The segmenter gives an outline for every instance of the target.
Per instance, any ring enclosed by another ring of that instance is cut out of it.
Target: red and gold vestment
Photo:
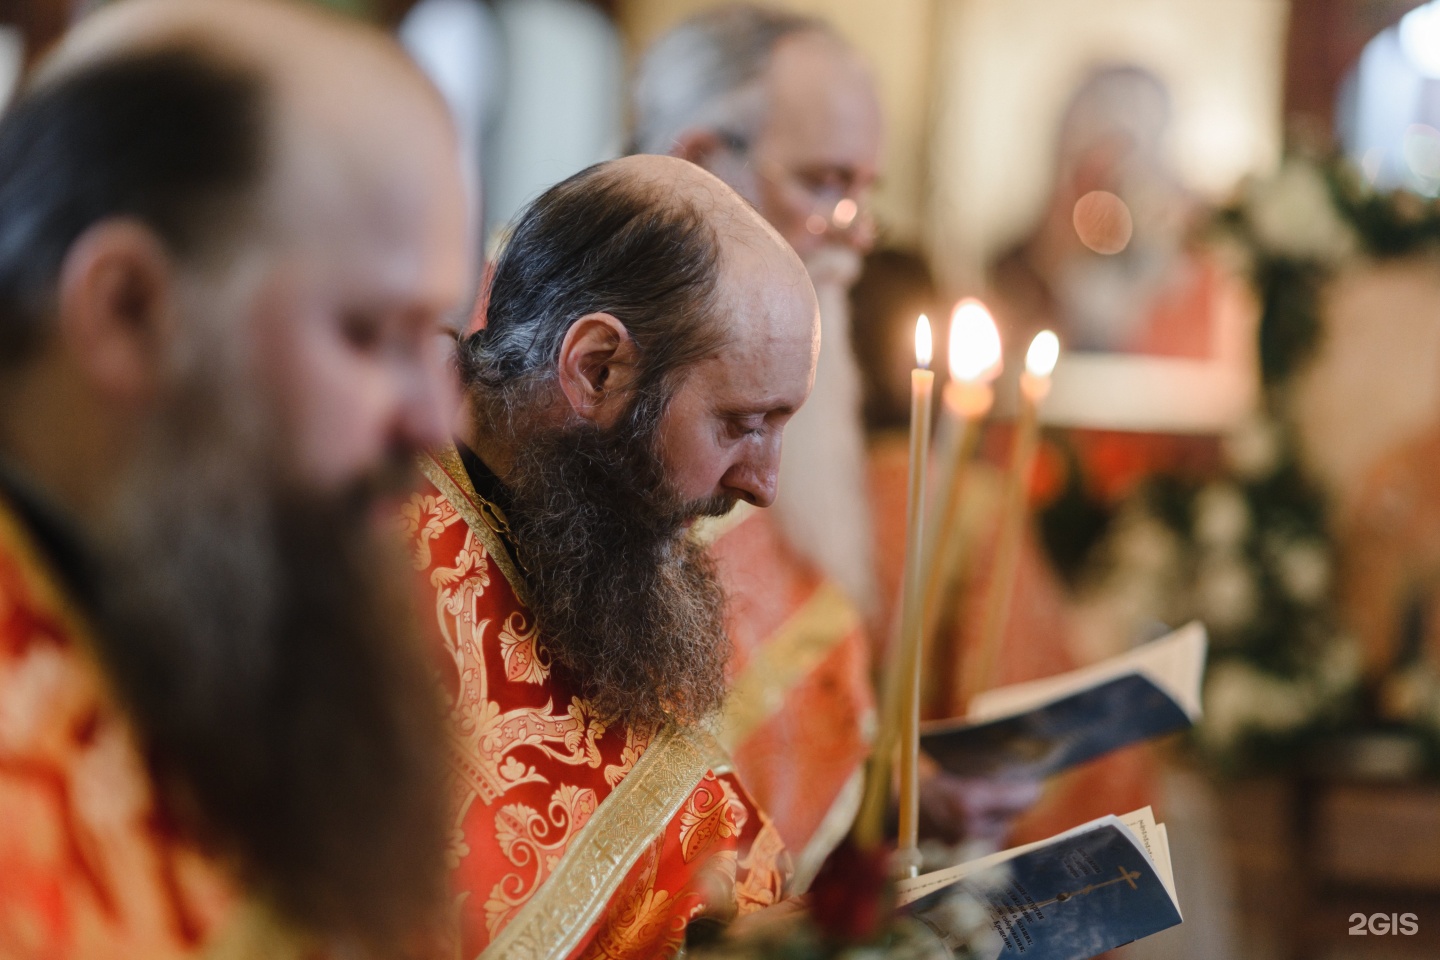
[[[796,883],[805,885],[850,828],[863,790],[863,765],[873,736],[874,706],[867,635],[861,615],[842,590],[788,545],[771,512],[739,504],[731,515],[713,525],[711,550],[729,601],[728,628],[732,643],[732,683],[719,738],[734,755],[737,771],[775,823],[788,848],[796,852]]]
[[[224,873],[168,829],[156,805],[152,784],[128,721],[95,659],[86,620],[64,587],[57,571],[14,505],[0,493],[0,958],[36,960],[175,960],[209,954],[222,938],[234,945],[239,900]]]
[[[458,957],[643,958],[672,955],[681,946],[688,923],[701,916],[743,915],[779,901],[789,867],[781,836],[740,785],[714,738],[703,729],[672,725],[655,732],[636,729],[596,714],[575,677],[553,660],[525,600],[525,583],[501,539],[497,508],[478,494],[455,449],[422,459],[426,482],[403,509],[428,621],[433,625],[452,722],[453,826],[450,847]]]

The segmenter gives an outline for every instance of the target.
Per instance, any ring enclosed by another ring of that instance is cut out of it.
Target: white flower
[[[1278,679],[1268,679],[1264,693],[1256,700],[1254,715],[1257,728],[1264,732],[1275,734],[1282,734],[1301,727],[1311,721],[1315,714],[1315,698],[1307,685],[1302,682],[1285,682]]]
[[[1315,678],[1321,694],[1329,699],[1349,692],[1360,682],[1362,671],[1362,656],[1358,646],[1350,636],[1342,636],[1329,643],[1316,662]]]
[[[1232,748],[1249,725],[1253,702],[1257,694],[1253,669],[1228,661],[1212,666],[1204,690],[1204,710],[1200,730],[1201,737],[1214,749],[1223,751]]]
[[[1251,526],[1250,509],[1240,489],[1232,483],[1215,483],[1207,486],[1198,494],[1194,506],[1194,531],[1197,542],[1205,547],[1224,550],[1232,549],[1242,543]]]
[[[1352,253],[1356,245],[1355,234],[1335,210],[1328,186],[1320,170],[1311,163],[1293,158],[1285,162],[1277,176],[1270,180],[1252,182],[1247,189],[1248,215],[1258,242],[1273,253],[1294,258],[1337,262]]]
[[[1118,566],[1130,573],[1136,572],[1159,573],[1172,567],[1179,557],[1180,547],[1177,535],[1162,523],[1143,513],[1131,513],[1121,516],[1114,543],[1115,559]]]
[[[1403,721],[1427,720],[1432,717],[1440,706],[1440,692],[1435,675],[1424,666],[1416,665],[1394,674],[1386,679],[1380,694],[1382,714],[1389,719]]]
[[[1224,448],[1227,459],[1238,475],[1246,480],[1262,480],[1273,474],[1280,464],[1282,447],[1278,429],[1267,417],[1249,416],[1224,438]]]
[[[1247,730],[1276,734],[1281,734],[1303,727],[1315,714],[1315,697],[1304,681],[1288,681],[1234,661],[1225,661],[1212,668],[1205,689],[1205,710],[1200,733],[1213,748],[1223,750],[1232,747]]]
[[[1296,601],[1302,603],[1314,603],[1323,597],[1331,582],[1331,564],[1329,552],[1324,543],[1315,539],[1294,540],[1274,552],[1277,575],[1286,592]]]
[[[1243,626],[1254,616],[1258,605],[1258,593],[1252,568],[1235,554],[1219,554],[1203,561],[1196,579],[1195,592],[1201,617],[1218,630],[1233,630]]]

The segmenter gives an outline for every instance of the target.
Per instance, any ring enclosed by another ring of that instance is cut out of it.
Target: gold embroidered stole
[[[724,749],[735,752],[744,741],[782,708],[790,689],[810,675],[839,644],[863,626],[857,609],[835,583],[826,580],[757,651],[733,683],[723,711],[718,738]],[[797,854],[791,892],[804,893],[823,862],[849,831],[860,806],[864,772],[858,768],[835,798],[813,836]]]
[[[794,871],[788,892],[793,895],[805,894],[825,861],[851,831],[863,800],[865,767],[863,762],[854,771],[845,783],[804,848],[794,858]]]
[[[550,877],[481,954],[482,960],[563,960],[589,933],[626,876],[649,846],[660,836],[711,766],[714,751],[708,735],[696,728],[681,728],[671,725],[659,732],[627,776],[613,790],[571,842]]]
[[[592,816],[574,836],[549,877],[480,955],[485,960],[564,960],[590,932],[627,875],[647,849],[662,833],[707,773],[723,760],[723,752],[710,734],[702,728],[670,725],[658,732],[633,767],[599,805]],[[452,447],[421,459],[421,471],[447,498],[482,541],[521,601],[525,602],[524,582],[497,533],[480,510],[480,498],[470,481],[456,450]]]
[[[755,653],[736,679],[727,698],[718,737],[722,746],[732,751],[781,708],[790,689],[807,676],[852,632],[861,628],[860,616],[847,596],[833,583],[825,580],[805,602]]]

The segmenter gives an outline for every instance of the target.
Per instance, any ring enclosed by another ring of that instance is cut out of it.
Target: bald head
[[[425,192],[419,185],[430,183],[449,189],[455,182],[458,146],[442,99],[402,50],[383,34],[311,4],[284,0],[126,0],[106,6],[75,28],[39,68],[33,84],[38,92],[111,64],[178,54],[246,79],[254,86],[264,125],[254,133],[264,162],[263,177],[251,197],[268,227],[293,233],[318,226],[344,236],[355,226],[355,200],[368,200],[359,213],[390,223],[406,218]],[[463,258],[464,242],[422,252],[434,258]],[[430,213],[466,209],[449,205],[454,196],[441,196]]]
[[[566,330],[583,315],[600,312],[615,314],[648,358],[647,369],[659,378],[714,352],[726,339],[746,333],[736,325],[765,322],[764,316],[715,317],[713,309],[730,262],[738,266],[758,257],[766,262],[763,278],[800,291],[808,287],[803,267],[773,229],[727,185],[694,164],[667,156],[637,155],[595,165],[548,190],[521,215],[498,263],[489,292],[485,330],[470,338],[468,380],[498,389],[519,379],[551,374]]]
[[[506,422],[547,408],[609,428],[638,402],[669,411],[667,421],[722,439],[723,456],[682,453],[671,462],[677,473],[698,463],[700,471],[682,483],[688,496],[768,501],[774,492],[770,458],[778,458],[780,428],[808,396],[819,338],[814,294],[802,264],[776,232],[727,185],[691,163],[664,156],[635,156],[597,165],[548,190],[521,216],[498,264],[490,288],[485,327],[462,346],[462,373],[490,430],[504,431]],[[679,411],[692,387],[704,394],[701,405]],[[763,444],[733,442],[740,436],[766,438]]]
[[[355,132],[357,124],[401,121],[419,111],[420,122],[407,124],[395,133],[419,133],[433,138],[446,124],[443,102],[409,58],[383,34],[310,3],[279,0],[126,0],[105,6],[81,22],[38,67],[34,83],[39,88],[114,59],[180,50],[233,66],[254,76],[266,89],[278,123],[320,123],[319,133],[333,136]]]
[[[605,175],[641,194],[647,193],[661,206],[673,204],[678,208],[688,207],[698,211],[707,219],[715,233],[722,259],[743,257],[748,253],[773,261],[768,268],[795,279],[805,276],[803,265],[778,232],[752,205],[721,179],[698,165],[673,156],[641,154],[618,159],[604,166]]]

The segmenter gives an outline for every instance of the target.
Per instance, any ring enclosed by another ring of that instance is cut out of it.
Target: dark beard
[[[655,447],[662,405],[638,402],[617,426],[602,431],[585,422],[559,430],[536,430],[516,440],[517,456],[507,481],[511,495],[510,520],[542,638],[553,657],[580,681],[583,693],[603,716],[618,718],[635,726],[653,728],[667,721],[694,722],[717,707],[725,696],[724,669],[730,648],[724,625],[724,596],[706,551],[686,536],[686,524],[700,516],[725,514],[734,502],[725,498],[687,503],[671,489]]]
[[[353,948],[362,956],[404,956],[417,946],[444,900],[443,727],[435,687],[405,603],[407,574],[371,534],[371,491],[327,497],[278,494],[251,463],[225,470],[216,461],[178,454],[148,469],[144,483],[133,487],[125,518],[102,540],[101,656],[138,728],[157,785],[163,816],[209,851],[238,865],[241,881],[299,927]]]

